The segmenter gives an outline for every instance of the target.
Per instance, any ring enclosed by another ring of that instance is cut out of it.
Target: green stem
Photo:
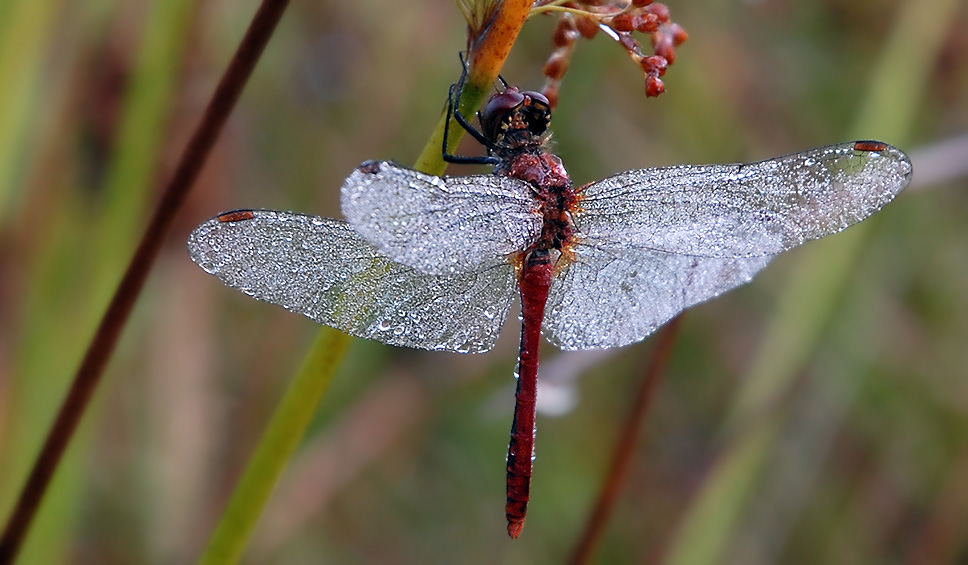
[[[275,411],[269,424],[228,505],[201,561],[205,565],[238,562],[280,476],[298,447],[352,340],[350,336],[329,328],[324,328],[320,332],[310,351]]]
[[[298,446],[352,338],[335,330],[324,328],[310,350],[304,363],[278,407],[223,516],[202,559],[203,564],[235,563],[240,559],[279,477]],[[459,107],[465,115],[471,115],[489,93],[520,30],[526,20],[532,4],[531,0],[506,0],[474,43],[468,56],[469,70]],[[442,174],[446,168],[441,151],[446,114],[446,106],[437,127],[414,167],[429,174]],[[455,149],[464,132],[458,125],[451,129],[449,151]]]

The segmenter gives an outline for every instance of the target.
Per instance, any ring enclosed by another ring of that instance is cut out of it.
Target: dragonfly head
[[[482,129],[486,138],[496,145],[503,145],[511,142],[516,145],[534,143],[540,143],[541,138],[549,128],[551,120],[550,102],[543,94],[532,91],[520,91],[517,87],[510,86],[503,91],[493,95],[479,114]]]

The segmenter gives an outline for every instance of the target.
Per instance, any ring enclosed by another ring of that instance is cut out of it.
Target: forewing
[[[390,258],[425,273],[441,274],[465,271],[505,262],[507,256],[531,246],[540,233],[543,218],[527,182],[503,176],[487,175],[443,178],[422,173],[388,162],[371,162],[363,164],[346,179],[342,188],[342,208],[344,216],[355,231]]]
[[[271,211],[240,211],[208,220],[190,235],[188,247],[193,260],[224,283],[258,299],[276,304],[352,335],[399,346],[465,352],[484,352],[492,347],[507,316],[516,284],[512,267],[506,263],[471,272],[435,276],[424,274],[386,258],[342,221],[297,214]]]
[[[606,248],[645,247],[659,251],[709,257],[749,257],[776,254],[804,242],[835,233],[869,216],[895,197],[909,182],[913,168],[905,153],[881,142],[848,142],[751,164],[687,166],[629,171],[584,187],[574,221],[585,242]]]
[[[575,248],[576,260],[562,269],[551,288],[543,325],[544,332],[550,342],[565,350],[608,348],[622,346],[642,340],[682,310],[747,282],[771,260],[772,256],[725,258],[683,255],[642,248],[631,248],[619,253],[577,244]]]

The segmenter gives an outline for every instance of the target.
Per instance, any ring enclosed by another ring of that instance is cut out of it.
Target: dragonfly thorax
[[[526,181],[533,185],[538,199],[544,204],[550,204],[551,199],[560,197],[560,193],[571,189],[572,183],[566,170],[560,158],[555,155],[540,151],[522,151],[507,160],[505,164],[506,170],[502,171],[512,177]]]

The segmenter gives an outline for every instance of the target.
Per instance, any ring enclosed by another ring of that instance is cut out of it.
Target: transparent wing
[[[687,166],[629,171],[589,185],[581,193],[580,209],[574,215],[575,224],[588,244],[607,248],[642,247],[675,253],[714,257],[745,257],[773,255],[809,240],[835,233],[869,216],[895,197],[909,182],[913,167],[905,154],[893,147],[877,141],[842,143],[751,164]]]
[[[202,224],[190,236],[188,246],[192,260],[226,284],[260,300],[276,304],[347,333],[393,345],[427,349],[482,353],[492,347],[506,318],[517,287],[512,266],[505,263],[473,272],[438,276],[426,275],[388,259],[358,236],[346,223],[336,220],[276,211],[242,211],[220,215]]]
[[[542,217],[527,182],[507,177],[488,175],[443,178],[425,174],[387,162],[370,162],[363,164],[346,179],[342,188],[342,211],[353,229],[390,258],[425,273],[439,274],[476,270],[481,267],[505,262],[506,256],[526,248],[536,240],[541,231]]]
[[[642,340],[682,310],[747,282],[771,261],[773,256],[730,258],[691,256],[640,248],[631,248],[618,253],[578,244],[575,248],[577,260],[563,269],[552,285],[543,323],[546,338],[561,349],[570,350],[618,347]]]

